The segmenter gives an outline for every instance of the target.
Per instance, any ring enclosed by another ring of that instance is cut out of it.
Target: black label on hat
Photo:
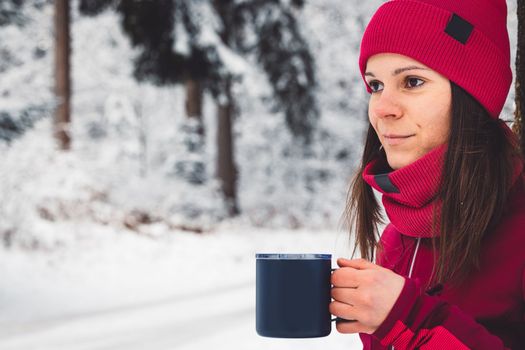
[[[470,36],[474,26],[456,14],[452,14],[452,16],[445,29],[445,32],[455,39],[464,45]]]

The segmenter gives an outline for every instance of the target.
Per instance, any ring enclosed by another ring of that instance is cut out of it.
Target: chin
[[[405,155],[389,155],[387,152],[387,161],[390,167],[394,170],[396,170],[406,166],[412,163],[416,160],[414,157],[410,157]]]

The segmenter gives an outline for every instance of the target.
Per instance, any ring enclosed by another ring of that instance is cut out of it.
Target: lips
[[[388,144],[389,145],[397,145],[402,143],[414,136],[416,135],[412,134],[408,135],[394,134],[387,134],[383,135],[384,142]]]

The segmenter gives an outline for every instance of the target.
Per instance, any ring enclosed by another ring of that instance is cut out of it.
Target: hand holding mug
[[[330,313],[343,319],[354,320],[356,322],[337,322],[336,327],[340,333],[373,333],[384,321],[394,305],[401,292],[405,282],[405,278],[390,270],[362,259],[350,260],[341,258],[336,261],[340,268],[333,272],[331,278],[332,288],[331,295],[334,300],[330,303]]]

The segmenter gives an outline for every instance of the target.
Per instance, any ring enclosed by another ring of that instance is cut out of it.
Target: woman
[[[351,186],[346,215],[363,259],[337,261],[341,268],[333,273],[331,313],[350,322],[337,322],[337,330],[342,333],[359,333],[366,349],[525,349],[525,182],[522,159],[515,136],[499,117],[512,82],[509,41],[506,26],[506,5],[504,0],[391,0],[382,5],[373,16],[363,36],[360,55],[360,70],[370,95],[368,115],[370,123],[360,169]],[[389,221],[378,240],[378,227],[382,217],[373,189],[381,193],[384,208]]]

